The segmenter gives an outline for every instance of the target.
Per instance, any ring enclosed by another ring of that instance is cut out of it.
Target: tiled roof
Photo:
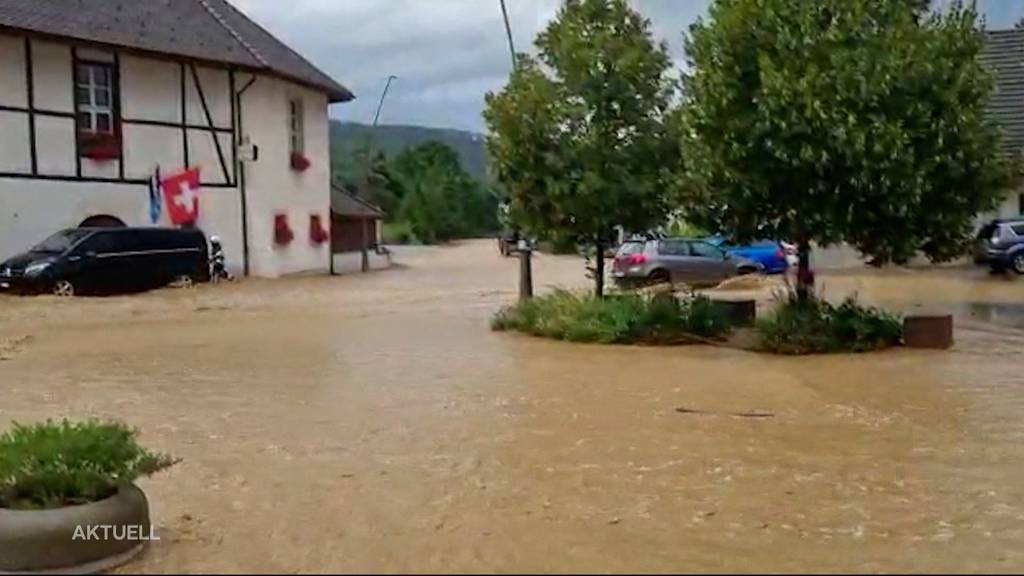
[[[185,57],[267,71],[325,91],[333,102],[341,102],[353,99],[351,92],[289,48],[224,0],[0,0],[0,27]]]
[[[369,218],[383,218],[385,215],[383,210],[352,192],[336,184],[332,185],[331,200],[332,212],[345,216]]]
[[[988,31],[981,60],[994,76],[995,90],[989,105],[989,114],[1003,129],[1003,146],[1006,153],[1018,154],[1024,147],[1024,29]]]

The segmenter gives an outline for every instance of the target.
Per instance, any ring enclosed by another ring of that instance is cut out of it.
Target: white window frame
[[[304,109],[303,100],[299,98],[293,98],[289,100],[288,111],[288,124],[289,150],[293,153],[304,154],[305,150],[304,127]]]
[[[76,123],[78,131],[102,134],[115,134],[115,111],[114,100],[117,96],[114,84],[114,77],[113,66],[108,64],[95,62],[77,62],[75,83]],[[102,131],[99,127],[99,119],[102,115],[108,118],[108,128]],[[98,70],[103,70],[106,74],[106,82],[100,82]],[[106,104],[100,104],[100,93],[107,92]],[[79,94],[80,90],[85,90],[87,101],[80,99]],[[84,117],[88,119],[83,122]]]

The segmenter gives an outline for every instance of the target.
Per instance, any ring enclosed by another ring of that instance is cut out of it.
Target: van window
[[[69,229],[54,234],[42,242],[33,247],[30,251],[35,253],[56,254],[62,254],[68,250],[78,242],[93,232],[91,230],[77,229]]]
[[[1024,223],[1011,224],[1011,228],[1018,237],[1024,237]]]
[[[92,252],[99,254],[111,254],[122,250],[114,234],[107,232],[97,232],[85,240],[76,248],[75,252],[81,254]]]

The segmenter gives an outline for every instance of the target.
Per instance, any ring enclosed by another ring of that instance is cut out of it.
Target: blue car
[[[724,237],[715,236],[706,239],[707,242],[719,247],[732,255],[754,261],[763,265],[766,273],[771,274],[776,274],[785,272],[787,268],[787,262],[785,250],[779,243],[769,240],[759,240],[743,245],[731,245]]]

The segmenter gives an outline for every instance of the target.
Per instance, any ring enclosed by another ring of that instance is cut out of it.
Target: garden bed
[[[739,328],[753,311],[753,301],[729,302],[712,300],[702,295],[677,296],[672,293],[628,293],[611,295],[599,300],[587,294],[561,290],[504,308],[492,320],[492,329],[499,331],[516,331],[535,336],[575,342],[610,344],[667,345],[700,343],[727,346],[751,351],[787,355],[794,355],[874,351],[903,344],[903,323],[899,317],[877,308],[864,306],[850,298],[837,306],[816,298],[802,303],[792,298],[785,300],[770,316],[757,320],[751,328]]]
[[[584,294],[558,289],[551,294],[540,296],[502,310],[492,319],[492,328],[499,331],[512,330],[538,336],[568,341],[613,344],[645,344],[670,345],[723,340],[731,329],[728,313],[708,298],[699,296],[681,299],[672,294],[641,295],[637,294],[619,294],[600,299]]]

